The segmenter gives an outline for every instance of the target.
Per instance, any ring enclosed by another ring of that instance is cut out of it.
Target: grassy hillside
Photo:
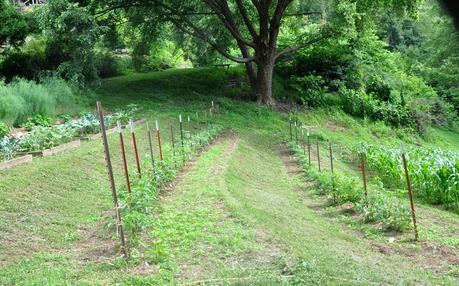
[[[152,123],[158,118],[163,129],[176,122],[178,113],[186,115],[208,108],[212,99],[222,109],[217,121],[232,131],[227,133],[181,173],[173,190],[162,193],[158,202],[151,202],[155,207],[154,224],[145,235],[151,238],[145,248],[146,258],[124,261],[117,253],[117,240],[106,224],[112,216],[109,186],[107,182],[101,141],[84,142],[82,148],[47,158],[0,173],[0,285],[178,285],[205,280],[200,285],[381,285],[457,285],[459,273],[458,257],[459,251],[459,217],[454,213],[417,201],[421,242],[412,243],[410,230],[402,234],[384,232],[376,225],[362,223],[359,218],[339,207],[330,206],[328,199],[317,196],[313,184],[298,166],[296,160],[281,143],[288,137],[288,115],[231,98],[248,92],[245,86],[233,87],[239,73],[218,69],[196,69],[132,75],[105,80],[95,94],[110,111],[134,103],[139,104],[141,116]],[[412,146],[439,147],[459,151],[459,134],[434,128],[423,138],[377,123],[353,119],[339,110],[299,110],[298,117],[322,137],[347,145],[357,144],[362,141],[396,146],[403,141]],[[111,135],[110,140],[118,188],[124,184],[117,136]],[[139,148],[144,159],[148,149],[144,127],[138,127]],[[345,163],[337,163],[337,171],[357,176],[359,171]],[[131,144],[128,139],[128,161],[134,167],[134,158]],[[328,156],[324,154],[324,169],[328,168]],[[168,132],[164,132],[164,141],[169,142]]]

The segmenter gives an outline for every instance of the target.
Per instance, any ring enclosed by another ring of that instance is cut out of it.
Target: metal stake
[[[141,176],[141,170],[139,157],[138,153],[137,144],[136,140],[134,122],[133,124],[132,118],[129,122],[129,124],[131,132],[134,149],[136,162],[138,174],[140,178]]]
[[[102,136],[106,163],[107,170],[112,192],[113,201],[115,209],[116,220],[117,224],[117,229],[120,237],[121,247],[122,252],[124,257],[128,257],[122,223],[121,215],[119,211],[119,207],[114,178],[112,166],[110,156],[108,142],[105,127],[104,119],[101,104],[98,100],[96,103],[97,110],[99,117],[100,127],[100,131]]]
[[[289,123],[290,137],[290,142],[293,141],[292,125],[292,121],[290,117],[289,119]]]
[[[189,137],[190,145],[192,148],[193,144],[192,139],[192,134],[191,121],[190,116],[187,116],[188,127]]]
[[[126,158],[125,148],[123,136],[122,131],[122,127],[120,121],[118,121],[117,124],[117,126],[119,134],[119,138],[121,147],[122,155],[122,161],[124,169],[126,183],[128,192],[131,193],[131,188],[129,175],[128,166]]]
[[[298,144],[298,128],[296,119],[294,123],[295,129],[295,136],[296,144]]]

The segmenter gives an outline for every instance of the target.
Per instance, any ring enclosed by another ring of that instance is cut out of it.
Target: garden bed
[[[7,161],[1,162],[0,163],[0,170],[8,169],[19,165],[27,163],[32,162],[33,158],[33,156],[31,155],[27,155],[19,157]]]
[[[50,156],[64,151],[77,148],[81,145],[81,141],[78,139],[71,142],[63,144],[53,148],[47,149],[42,152],[44,158],[45,157]]]

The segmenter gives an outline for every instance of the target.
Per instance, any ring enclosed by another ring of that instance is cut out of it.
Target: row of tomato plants
[[[365,194],[360,178],[339,173],[322,170],[321,172],[314,166],[309,164],[308,156],[304,151],[304,146],[301,146],[294,142],[288,142],[289,148],[295,155],[308,177],[314,181],[315,187],[319,195],[325,196],[329,197],[332,203],[336,205],[342,205],[346,203],[352,204],[355,210],[361,214],[362,218],[365,223],[382,223],[384,229],[402,231],[408,229],[410,224],[410,213],[408,205],[402,198],[407,192],[402,190],[392,191],[385,189],[382,181],[375,177],[367,187],[367,196]]]
[[[128,192],[127,186],[123,185],[120,189],[119,194],[119,204],[124,230],[127,237],[127,243],[130,257],[135,259],[141,257],[145,260],[154,262],[158,255],[157,249],[148,247],[147,242],[153,238],[147,236],[153,232],[145,230],[150,230],[155,224],[155,213],[159,211],[158,197],[161,190],[167,189],[185,163],[198,154],[199,150],[208,145],[222,132],[223,128],[219,125],[211,124],[202,131],[192,134],[184,130],[184,142],[183,149],[180,142],[175,142],[175,151],[171,144],[162,144],[163,156],[163,161],[156,157],[152,161],[148,154],[142,165],[142,176],[138,176],[133,167],[130,173],[131,183],[131,192]],[[107,225],[108,227],[116,225],[114,219],[110,218]]]

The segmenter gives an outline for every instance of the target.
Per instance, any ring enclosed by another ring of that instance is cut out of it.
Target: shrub
[[[306,105],[310,107],[318,107],[324,104],[324,96],[328,89],[324,86],[325,80],[320,76],[311,74],[302,77],[294,76],[291,79],[291,85],[298,93],[298,99],[301,104]]]
[[[0,121],[0,139],[1,139],[7,135],[9,131],[9,130],[8,126],[4,123]]]
[[[37,115],[46,116],[54,116],[59,113],[73,108],[75,104],[75,98],[71,89],[62,79],[54,78],[45,78],[39,83],[34,82],[21,79],[16,79],[8,85],[0,81],[0,119],[11,125],[18,126],[26,122],[28,119]]]
[[[120,75],[119,69],[118,66],[118,62],[115,58],[110,52],[104,51],[96,54],[96,67],[99,77],[104,78],[112,77],[115,76]]]

